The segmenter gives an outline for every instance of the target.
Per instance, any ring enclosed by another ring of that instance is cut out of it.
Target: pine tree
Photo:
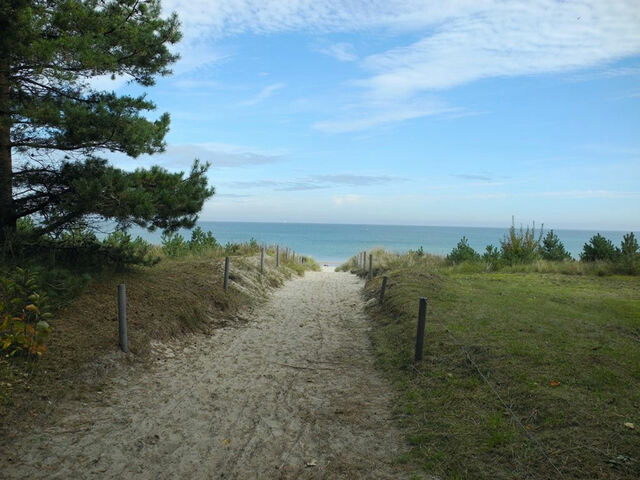
[[[543,259],[554,261],[562,261],[571,259],[571,255],[566,251],[565,247],[553,230],[550,230],[544,238],[541,246],[540,253]]]
[[[123,227],[133,223],[150,228],[174,229],[193,225],[205,199],[214,194],[204,177],[208,166],[196,162],[188,175],[170,173],[159,167],[129,173],[113,167],[100,157],[101,151],[121,152],[133,157],[164,151],[164,139],[169,127],[169,115],[165,113],[155,120],[147,120],[147,113],[156,106],[144,96],[119,95],[94,89],[90,80],[101,75],[122,76],[144,87],[153,85],[155,77],[170,74],[169,66],[178,58],[168,48],[180,40],[179,24],[175,13],[163,19],[159,0],[0,0],[0,240],[15,229],[17,219],[35,215],[38,234],[57,231],[91,218],[114,219]]]

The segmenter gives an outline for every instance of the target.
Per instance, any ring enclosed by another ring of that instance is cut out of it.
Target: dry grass
[[[2,418],[2,430],[21,428],[47,420],[57,405],[67,394],[80,399],[89,390],[102,389],[112,368],[142,367],[150,354],[149,341],[154,340],[168,341],[176,336],[199,331],[205,332],[230,322],[241,322],[244,313],[266,297],[269,291],[294,274],[304,274],[304,268],[296,264],[275,268],[273,258],[267,256],[264,276],[259,273],[259,257],[234,256],[231,260],[230,287],[225,293],[222,286],[224,259],[191,257],[164,261],[153,267],[137,268],[129,272],[103,275],[92,280],[86,290],[67,307],[57,313],[51,323],[53,330],[46,354],[37,362],[15,359],[0,358],[0,414]],[[130,355],[120,353],[118,347],[118,325],[116,311],[116,288],[119,283],[126,283]],[[307,269],[318,268],[314,261],[305,265]]]

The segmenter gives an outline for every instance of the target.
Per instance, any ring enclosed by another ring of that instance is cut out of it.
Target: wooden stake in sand
[[[230,263],[230,259],[227,255],[227,257],[225,257],[225,266],[224,270],[223,287],[225,291],[227,291],[228,285],[229,275]]]
[[[415,353],[414,362],[423,361],[423,353],[424,337],[426,321],[426,317],[427,299],[422,296],[419,300],[419,307],[418,320]]]
[[[119,341],[120,347],[123,352],[128,352],[127,322],[126,297],[126,289],[125,284],[120,284],[117,288],[118,319],[119,321]]]

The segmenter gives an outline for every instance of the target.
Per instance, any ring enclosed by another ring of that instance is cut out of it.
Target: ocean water
[[[419,226],[324,224],[223,222],[210,222],[202,221],[197,224],[205,231],[211,231],[218,241],[223,245],[229,242],[244,242],[253,238],[262,244],[277,244],[288,247],[301,254],[309,255],[321,263],[339,264],[360,251],[380,247],[401,253],[413,249],[423,248],[425,252],[442,255],[449,253],[463,236],[467,237],[470,245],[480,253],[490,244],[497,246],[509,229],[498,228]],[[619,245],[625,232],[616,231],[554,230],[572,256],[577,258],[583,246],[594,234],[599,233],[610,239],[615,245]],[[131,232],[155,243],[160,243],[161,233],[136,229]],[[182,231],[182,235],[189,239],[190,231]]]

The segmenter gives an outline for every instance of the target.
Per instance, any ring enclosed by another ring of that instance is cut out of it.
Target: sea
[[[377,225],[295,223],[212,222],[202,221],[197,224],[205,231],[211,231],[220,244],[224,245],[229,242],[243,242],[254,239],[261,244],[285,246],[300,254],[311,256],[320,263],[331,265],[339,265],[358,252],[378,247],[382,247],[391,251],[402,253],[422,247],[425,252],[440,255],[447,255],[465,235],[470,245],[481,254],[489,244],[499,247],[500,241],[507,234],[508,228]],[[554,230],[567,250],[574,258],[578,258],[583,246],[594,234],[599,233],[612,241],[615,245],[619,245],[625,232],[621,231],[567,230]],[[142,229],[132,229],[132,236],[138,235],[146,240],[157,244],[161,244],[161,232],[149,232]],[[190,236],[190,231],[180,231],[187,240]]]

